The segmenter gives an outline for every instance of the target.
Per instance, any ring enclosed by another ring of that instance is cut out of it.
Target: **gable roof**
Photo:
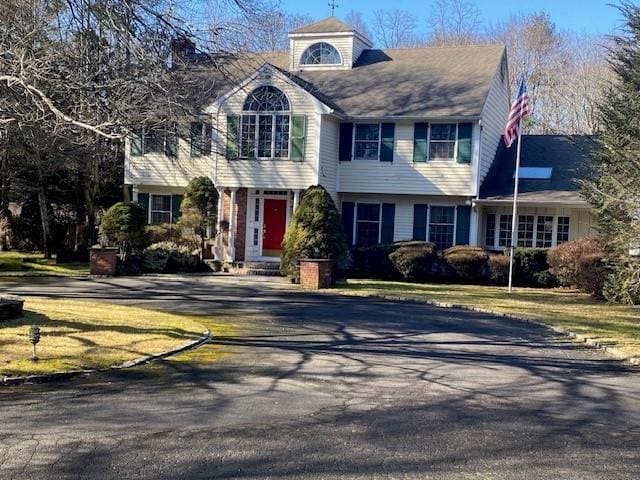
[[[338,32],[343,33],[356,31],[352,27],[334,16],[330,16],[321,20],[301,27],[291,31],[290,34],[320,33],[331,33]]]
[[[534,203],[561,203],[582,204],[586,203],[580,193],[579,180],[585,178],[588,172],[588,160],[596,145],[591,137],[579,135],[570,136],[560,135],[523,135],[521,149],[521,167],[552,167],[550,179],[519,179],[519,201]],[[514,178],[516,147],[507,149],[501,141],[494,161],[480,189],[480,201],[509,202],[513,201]]]
[[[201,73],[216,79],[215,86],[208,91],[210,101],[224,94],[251,75],[263,64],[269,63],[285,74],[294,82],[340,114],[346,117],[363,118],[378,118],[401,117],[420,119],[455,118],[480,118],[494,76],[498,70],[504,54],[504,45],[478,45],[468,46],[433,47],[379,50],[375,49],[364,50],[352,69],[289,71],[289,52],[246,53],[230,57],[222,57],[217,62],[214,56],[215,72],[210,67]]]

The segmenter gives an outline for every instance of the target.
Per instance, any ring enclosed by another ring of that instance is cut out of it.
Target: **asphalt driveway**
[[[225,277],[195,276],[92,280],[49,280],[34,284],[0,283],[0,289],[20,294],[99,299],[167,310],[216,316],[239,324],[237,337],[216,337],[216,345],[202,348],[223,348],[231,353],[218,363],[208,364],[168,361],[159,366],[72,380],[64,383],[0,389],[0,479],[133,478],[364,478],[529,479],[640,479],[640,371],[621,366],[594,350],[582,349],[539,327],[487,315],[391,301],[303,293],[284,284]]]

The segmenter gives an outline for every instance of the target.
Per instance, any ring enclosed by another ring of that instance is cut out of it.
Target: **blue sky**
[[[571,30],[583,33],[608,34],[621,25],[621,19],[619,13],[616,9],[607,4],[616,2],[609,0],[602,1],[592,0],[531,0],[527,1],[499,0],[474,0],[480,10],[485,23],[491,23],[498,19],[505,19],[515,13],[527,13],[543,11],[547,12],[559,30]],[[377,9],[398,8],[414,12],[417,17],[426,18],[431,0],[395,0],[391,3],[387,0],[335,0],[339,6],[336,10],[336,16],[343,17],[350,10],[360,11],[366,16],[368,12]],[[329,0],[280,0],[284,10],[296,13],[305,13],[317,19],[330,15]],[[419,25],[424,29],[424,21],[420,21]]]

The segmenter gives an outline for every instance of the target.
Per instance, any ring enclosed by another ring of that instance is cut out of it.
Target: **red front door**
[[[263,241],[263,255],[268,256],[276,256],[280,254],[282,241],[284,237],[286,226],[286,200],[274,199],[264,199],[264,206]]]

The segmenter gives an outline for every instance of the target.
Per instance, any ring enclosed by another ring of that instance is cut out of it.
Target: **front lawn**
[[[151,354],[156,354],[185,344],[200,337],[206,329],[202,323],[203,317],[173,314],[133,307],[84,301],[26,298],[24,317],[0,324],[0,377],[92,368],[102,368]],[[39,362],[30,361],[31,346],[28,340],[29,326],[36,323],[41,329],[41,340],[37,348]]]
[[[22,274],[35,275],[80,275],[89,273],[88,263],[76,263],[56,264],[55,259],[45,259],[43,254],[9,251],[7,252],[0,252],[0,276],[5,275],[18,275]]]
[[[596,300],[585,294],[565,289],[543,289],[515,288],[513,294],[508,294],[505,287],[463,285],[419,284],[370,280],[350,280],[336,287],[335,291],[342,294],[399,297],[419,301],[434,301],[488,309],[498,312],[514,314],[567,330],[604,343],[612,343],[624,356],[640,356],[640,308],[607,304]]]

